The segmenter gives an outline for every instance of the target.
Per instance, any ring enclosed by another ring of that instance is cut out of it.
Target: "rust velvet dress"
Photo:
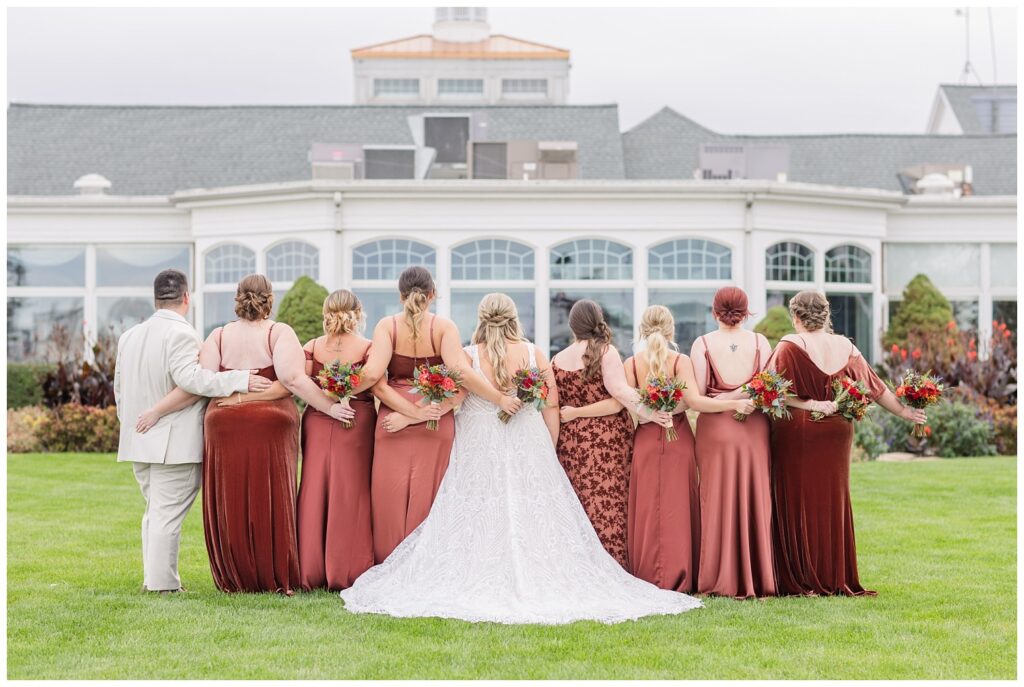
[[[381,403],[375,431],[371,489],[374,561],[379,564],[427,517],[448,466],[455,433],[454,412],[442,416],[437,430],[427,429],[426,423],[411,425],[397,432],[387,433],[383,421],[393,411]],[[432,355],[422,358],[393,353],[388,368],[388,384],[399,392],[407,394],[414,404],[423,398],[412,392],[413,371],[420,365],[434,366],[444,361],[433,351],[433,332],[434,320],[432,316],[429,337]],[[397,335],[397,320],[392,320],[392,345]]]
[[[349,588],[355,579],[374,564],[371,518],[370,479],[373,456],[376,413],[373,395],[367,390],[349,400],[355,413],[354,426],[346,429],[340,422],[308,405],[302,417],[302,465],[297,514],[299,560],[303,589],[327,588],[334,591]],[[316,344],[314,340],[313,349],[305,354],[312,362],[312,375],[314,379],[325,366],[315,358]],[[358,364],[366,364],[365,352]]]
[[[773,596],[776,592],[772,560],[770,454],[770,422],[764,414],[757,410],[741,422],[734,419],[732,412],[702,413],[698,416],[696,431],[696,452],[700,481],[701,538],[699,575],[697,589],[699,593],[740,598]],[[705,395],[712,398],[740,387],[723,382],[705,341],[705,354],[707,374]],[[759,371],[761,362],[760,348],[755,345],[756,351],[751,377]]]
[[[291,595],[300,585],[299,565],[296,537],[296,488],[299,430],[299,417],[293,397],[289,396],[275,401],[258,401],[220,407],[212,403],[207,408],[204,425],[203,498],[204,533],[215,586],[223,592],[279,592]],[[271,380],[278,379],[272,365],[257,373]]]
[[[601,417],[579,418],[561,425],[557,446],[558,458],[599,537],[606,550],[625,568],[629,570],[626,537],[627,531],[630,463],[632,451],[632,422],[624,408],[620,413]],[[582,407],[610,398],[600,374],[591,379],[584,379],[583,370],[564,370],[552,363],[561,406]]]
[[[811,420],[809,411],[791,408],[792,419],[773,422],[771,434],[774,544],[776,577],[779,595],[875,595],[861,586],[858,576],[854,527],[849,487],[850,452],[853,438],[853,424],[836,414],[817,422]],[[886,387],[854,347],[845,366],[833,374],[827,374],[816,366],[804,349],[792,342],[782,340],[773,355],[773,368],[793,382],[792,390],[800,399],[824,401],[833,399],[832,380],[845,376],[864,382],[873,401],[883,394]]]
[[[700,541],[700,517],[697,467],[695,461],[694,437],[685,412],[672,418],[679,439],[667,443],[665,427],[652,422],[639,424],[634,434],[628,505],[628,555],[632,574],[661,588],[686,593],[693,592],[696,583]],[[676,356],[673,372],[674,377],[681,357]],[[638,380],[635,361],[632,361],[634,378]]]

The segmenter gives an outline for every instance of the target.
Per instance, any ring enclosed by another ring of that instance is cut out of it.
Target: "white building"
[[[709,306],[715,288],[732,283],[747,289],[756,315],[805,287],[825,290],[832,302],[837,327],[877,359],[880,336],[905,284],[919,271],[929,275],[953,302],[961,325],[979,330],[983,342],[994,318],[1016,324],[1016,134],[735,136],[714,132],[667,108],[622,134],[615,105],[423,104],[317,107],[138,107],[11,104],[8,113],[8,359],[42,358],[54,322],[96,333],[126,326],[151,313],[151,280],[158,270],[175,265],[191,275],[196,292],[194,316],[205,332],[231,318],[235,282],[247,273],[264,272],[281,294],[303,273],[330,288],[349,287],[361,297],[372,320],[397,309],[396,276],[408,264],[426,264],[439,284],[438,312],[453,317],[466,337],[470,334],[481,295],[499,289],[515,297],[530,337],[553,350],[568,343],[567,312],[574,300],[587,296],[602,302],[622,349],[628,350],[641,310],[649,303],[666,303],[677,317],[677,338],[683,348],[713,325]]]

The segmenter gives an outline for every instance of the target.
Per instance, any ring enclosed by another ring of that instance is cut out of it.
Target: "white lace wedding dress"
[[[541,413],[527,406],[504,425],[497,417],[498,407],[470,393],[456,417],[456,433],[450,463],[428,518],[382,563],[366,572],[341,594],[348,611],[406,617],[441,617],[512,624],[562,624],[586,619],[613,623],[656,614],[677,614],[703,605],[688,595],[660,589],[627,573],[603,548],[557,457]],[[476,370],[480,370],[476,346],[468,346]],[[530,346],[531,365],[535,365],[534,347]]]

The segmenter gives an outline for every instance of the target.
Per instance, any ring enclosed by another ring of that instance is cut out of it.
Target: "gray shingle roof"
[[[1015,101],[1017,90],[1016,85],[978,86],[945,84],[940,86],[953,111],[954,116],[958,121],[964,134],[982,134],[989,133],[990,128],[983,125],[979,117],[977,109],[972,101],[974,96],[985,96],[1012,97]]]
[[[493,106],[471,107],[337,106],[249,106],[225,107],[32,105],[12,104],[8,110],[8,194],[53,195],[74,193],[72,183],[82,175],[95,172],[109,178],[115,195],[161,195],[184,189],[301,180],[312,176],[308,155],[312,142],[399,145],[413,143],[407,117],[426,112],[483,112],[486,116],[491,140],[573,140],[578,142],[579,176],[586,179],[623,179],[624,168],[616,105],[580,106]]]
[[[789,181],[902,191],[897,175],[903,169],[920,164],[970,164],[973,168],[974,193],[985,195],[1012,195],[1016,193],[1016,135],[899,135],[859,134],[769,136],[726,135],[711,131],[667,107],[622,135],[627,178],[668,179],[690,179],[699,165],[699,145],[705,143],[776,143],[790,146]]]

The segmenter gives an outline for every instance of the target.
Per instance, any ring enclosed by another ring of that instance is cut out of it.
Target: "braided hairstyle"
[[[805,329],[809,331],[816,331],[822,329],[829,333],[833,332],[831,318],[830,305],[825,295],[818,291],[809,290],[800,292],[791,298],[788,306],[791,317],[799,320]]]
[[[583,356],[583,376],[587,379],[595,377],[600,372],[601,358],[612,341],[612,333],[604,318],[602,309],[594,300],[583,299],[574,303],[569,314],[569,326],[574,336],[576,341],[587,341],[587,346]]]
[[[643,353],[646,359],[649,377],[661,377],[667,374],[666,365],[670,350],[676,348],[674,341],[674,320],[668,308],[662,305],[651,305],[644,310],[640,324],[639,333],[640,340],[646,343],[646,347]],[[642,384],[641,380],[637,380],[638,384]]]
[[[328,337],[360,332],[365,324],[365,315],[360,301],[354,293],[346,289],[340,289],[331,293],[323,303],[323,331]]]
[[[238,282],[235,299],[235,315],[241,319],[252,321],[260,321],[269,317],[273,307],[274,298],[271,283],[263,274],[250,274]]]
[[[507,351],[507,341],[526,341],[514,301],[504,293],[489,293],[481,301],[478,308],[478,324],[472,338],[472,343],[484,346],[492,367],[494,379],[499,389],[506,390],[512,388],[512,378],[505,366]]]
[[[429,271],[421,266],[413,266],[405,269],[401,274],[398,281],[398,286],[403,305],[405,319],[410,329],[414,345],[420,339],[419,326],[429,306],[430,299],[435,293],[435,284]]]

